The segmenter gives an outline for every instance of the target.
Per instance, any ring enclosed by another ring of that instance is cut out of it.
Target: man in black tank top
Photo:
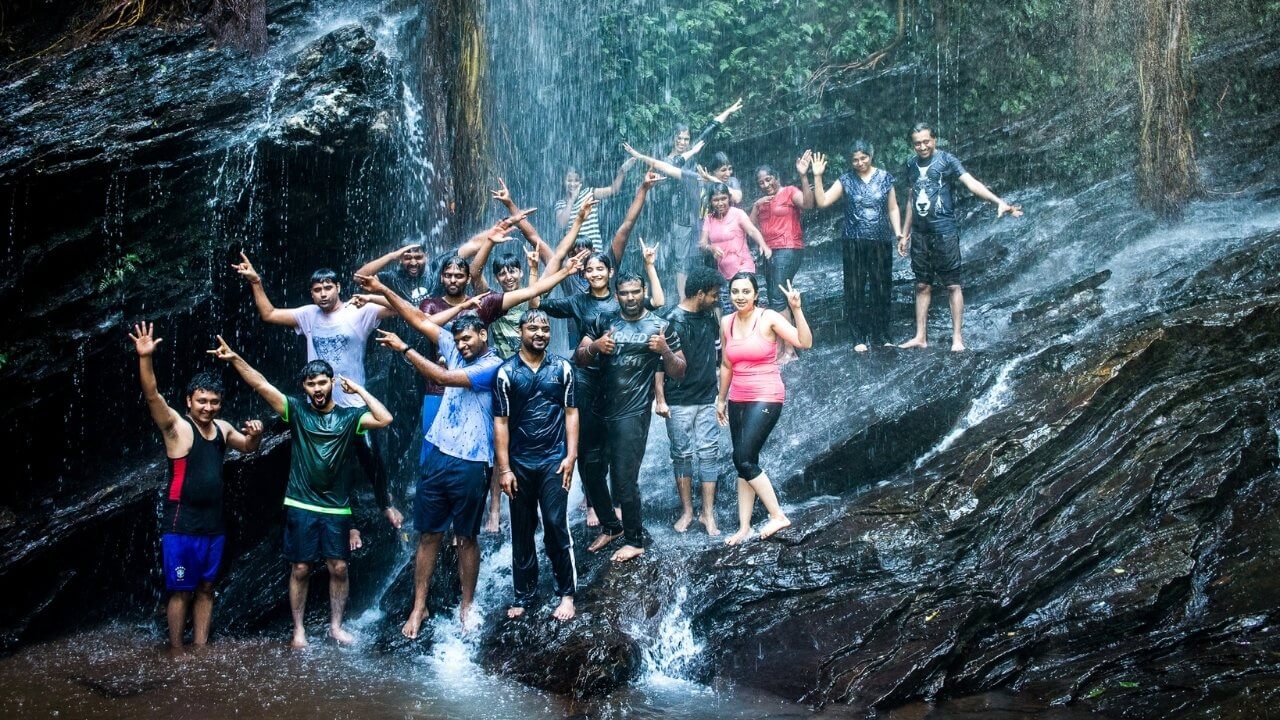
[[[151,357],[162,339],[153,337],[153,324],[139,323],[129,335],[139,357],[141,386],[151,417],[162,432],[168,461],[168,474],[161,525],[163,556],[167,588],[171,593],[167,608],[170,646],[181,649],[187,614],[191,610],[194,644],[203,645],[208,641],[213,601],[213,585],[219,574],[224,537],[222,517],[223,493],[222,465],[227,446],[244,453],[258,450],[263,424],[251,419],[238,431],[227,421],[218,419],[224,387],[216,374],[198,373],[186,387],[186,413],[182,415],[172,409],[158,391]]]

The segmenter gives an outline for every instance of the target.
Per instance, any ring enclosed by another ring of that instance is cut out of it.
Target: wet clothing
[[[663,309],[659,314],[669,321],[673,333],[680,338],[686,361],[686,370],[683,378],[678,380],[670,377],[664,377],[664,396],[668,406],[703,405],[714,404],[718,388],[718,374],[721,346],[719,324],[715,315],[708,311],[698,312],[689,311],[678,305]]]
[[[487,327],[504,314],[502,307],[504,293],[498,292],[492,292],[484,297],[479,308],[475,310],[466,310],[462,315],[477,315]],[[442,296],[431,296],[423,300],[419,306],[420,310],[429,316],[448,310],[451,306]],[[444,387],[424,377],[425,383],[424,393],[428,395],[444,395]],[[442,355],[432,343],[425,342],[425,351],[424,356],[434,361]],[[466,296],[464,300],[470,297]]]
[[[572,363],[548,352],[537,370],[532,369],[518,353],[499,367],[493,389],[492,416],[508,418],[509,458],[518,458],[525,467],[537,467],[551,463],[558,463],[566,454],[565,408],[576,408]]]
[[[307,399],[287,396],[283,419],[293,432],[289,475],[284,501],[285,506],[305,509],[320,513],[350,515],[351,474],[346,471],[346,465],[365,431],[360,429],[360,418],[367,413],[367,408],[334,406],[328,413],[317,412]],[[385,493],[374,489],[380,498]]]
[[[956,286],[961,285],[961,272],[962,268],[959,235],[954,232],[949,235],[938,235],[913,229],[910,244],[910,257],[912,270],[917,284]]]
[[[772,250],[798,250],[804,247],[801,219],[801,208],[797,205],[803,197],[803,192],[796,186],[784,186],[770,199],[760,198],[754,207],[759,229],[767,246]]]
[[[760,477],[764,472],[759,463],[760,451],[780,417],[783,405],[781,402],[741,402],[730,400],[727,404],[727,410],[733,447],[733,462],[739,477],[749,481]]]
[[[488,463],[465,460],[445,453],[439,448],[431,447],[422,466],[422,475],[416,487],[414,506],[414,527],[420,533],[444,533],[452,523],[455,535],[473,539],[479,535],[488,495],[490,474]]]
[[[647,412],[606,420],[606,429],[608,436],[608,460],[611,483],[611,504],[607,506],[593,504],[603,528],[605,517],[616,517],[613,513],[613,506],[621,507],[622,517],[623,543],[635,547],[645,547],[648,537],[643,525],[642,504],[638,483],[639,473],[647,443],[651,415]]]
[[[679,478],[695,478],[704,483],[714,483],[718,480],[720,431],[713,402],[708,404],[690,405],[670,405],[670,416],[665,423],[670,444],[670,454],[674,477]]]
[[[914,155],[906,161],[901,179],[910,185],[909,198],[913,217],[912,222],[913,236],[917,232],[946,236],[956,234],[957,228],[955,220],[952,183],[967,172],[959,160],[947,151],[935,150],[930,159],[925,161]]]
[[[414,305],[419,305],[428,295],[430,291],[430,286],[425,272],[415,277],[408,274],[397,264],[394,269],[378,272],[378,278],[398,295]]]
[[[725,354],[731,366],[731,380],[727,400],[739,402],[773,402],[780,403],[785,400],[785,389],[776,359],[778,342],[767,340],[756,329],[763,311],[758,310],[753,313],[748,334],[743,340],[734,338],[734,330],[738,315],[731,316],[725,340]]]
[[[705,218],[711,211],[710,198],[711,200],[711,189],[714,184],[703,181],[702,188],[701,201],[699,213],[700,218]],[[734,176],[730,176],[723,184],[732,190],[736,190],[741,192],[741,184],[738,178]],[[741,203],[733,201],[732,192],[730,195],[731,206],[737,207]]]
[[[730,207],[723,218],[718,218],[713,214],[707,215],[703,222],[704,231],[707,235],[710,247],[714,250],[718,250],[723,254],[717,261],[717,269],[727,280],[740,271],[753,272],[757,269],[748,247],[744,223],[749,222],[749,217],[740,208]]]
[[[795,249],[778,249],[772,251],[772,256],[765,264],[765,281],[763,289],[767,287],[767,293],[760,293],[768,296],[768,307],[780,312],[788,307],[788,303],[781,291],[781,287],[789,287],[803,264],[804,251]]]
[[[598,317],[586,333],[586,337],[595,340],[610,332],[616,346],[611,354],[601,354],[597,359],[601,369],[601,389],[603,400],[603,418],[610,420],[640,415],[648,417],[655,394],[654,381],[657,372],[663,369],[662,356],[648,348],[649,338],[654,335],[663,335],[672,353],[681,351],[681,339],[673,330],[670,322],[651,312],[646,312],[634,320],[628,320],[619,313]]]
[[[218,535],[224,532],[222,513],[223,507],[223,466],[226,450],[226,440],[222,428],[215,422],[215,437],[212,441],[204,438],[193,421],[185,415],[181,417],[190,427],[193,437],[192,446],[183,458],[168,458],[168,491],[164,502],[161,532],[189,535]]]
[[[558,298],[544,299],[539,307],[550,317],[570,320],[572,342],[569,347],[576,349],[580,341],[586,334],[588,329],[600,315],[619,312],[619,305],[613,292],[604,297],[597,297],[588,292],[581,292]]]
[[[345,393],[337,381],[336,376],[344,376],[363,386],[367,384],[364,363],[368,337],[379,324],[379,306],[369,305],[359,308],[345,302],[341,307],[328,314],[316,305],[307,305],[294,309],[293,314],[297,325],[295,332],[307,338],[307,361],[319,359],[328,362],[335,372],[335,381],[332,394],[334,403],[342,407],[364,407],[364,402],[358,395]]]
[[[894,250],[893,244],[879,241],[850,239],[846,238],[842,245],[843,285],[846,310],[855,344],[881,345],[889,341],[890,296],[892,285],[892,258]]]
[[[489,344],[501,359],[505,360],[518,353],[521,345],[519,325],[519,319],[529,308],[528,300],[513,307],[490,323],[488,329]]]
[[[225,540],[223,535],[164,533],[161,540],[166,589],[171,592],[193,592],[202,583],[213,584],[219,576]]]
[[[532,605],[536,598],[539,572],[535,541],[539,512],[541,512],[544,535],[544,549],[552,566],[556,596],[562,597],[575,595],[577,578],[572,539],[567,520],[568,491],[563,488],[561,477],[558,471],[559,461],[527,467],[513,458],[511,470],[516,476],[517,488],[515,495],[510,499],[513,579],[515,594],[514,606],[525,607]]]
[[[424,440],[446,454],[460,459],[490,465],[493,461],[491,408],[493,383],[502,362],[492,350],[468,362],[464,360],[450,332],[444,331],[439,334],[438,347],[447,370],[460,370],[467,375],[471,387],[447,387],[442,399],[440,409]]]
[[[877,167],[865,182],[854,172],[848,172],[838,177],[845,199],[843,221],[843,238],[885,242],[892,244],[893,236],[888,213],[888,196],[896,181],[893,175]]]
[[[578,236],[578,241],[589,241],[596,252],[601,252],[603,245],[599,221],[599,204],[591,208],[580,229]],[[569,211],[570,226],[577,216],[585,202],[592,194],[593,189],[584,184],[580,187]],[[554,208],[556,214],[567,208],[568,204],[564,198],[556,201]]]
[[[337,515],[293,507],[287,507],[283,547],[285,561],[292,563],[314,563],[323,560],[348,560],[350,556],[349,532],[354,527],[351,515]]]

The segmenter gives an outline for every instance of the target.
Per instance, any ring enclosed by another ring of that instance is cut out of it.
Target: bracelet
[[[402,350],[401,353],[407,356],[407,354],[414,349],[410,346],[405,345],[407,346]]]

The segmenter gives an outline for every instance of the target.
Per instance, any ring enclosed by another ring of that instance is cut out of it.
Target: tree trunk
[[[1198,190],[1194,143],[1190,127],[1189,104],[1191,85],[1189,74],[1190,41],[1188,0],[1143,0],[1144,23],[1139,42],[1137,62],[1140,109],[1140,127],[1137,176],[1137,191],[1140,204],[1166,218],[1176,217],[1186,203]]]

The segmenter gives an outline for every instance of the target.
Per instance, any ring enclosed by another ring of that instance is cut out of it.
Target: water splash
[[[688,586],[681,586],[676,590],[673,600],[658,623],[655,635],[649,645],[642,650],[642,682],[649,685],[664,686],[678,685],[693,688],[703,688],[685,677],[693,662],[703,651],[704,645],[694,636],[691,617],[684,613],[683,605],[688,598]]]

